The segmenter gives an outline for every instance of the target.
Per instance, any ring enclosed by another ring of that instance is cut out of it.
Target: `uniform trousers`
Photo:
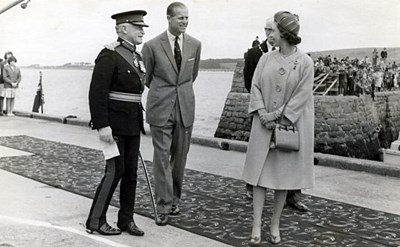
[[[182,120],[180,109],[178,100],[176,102],[169,118],[166,124],[162,127],[150,125],[154,150],[153,161],[153,166],[155,182],[155,190],[157,206],[157,211],[161,214],[168,214],[173,206],[177,206],[180,201],[182,190],[182,186],[188,151],[189,151],[190,143],[192,132],[192,126],[185,127]]]
[[[105,173],[96,191],[90,211],[86,226],[96,230],[106,222],[106,213],[116,187],[120,181],[120,198],[119,196],[120,208],[118,214],[118,227],[126,227],[133,219],[137,178],[138,159],[140,143],[140,135],[136,136],[114,135],[115,140],[116,139],[120,155],[106,161]]]

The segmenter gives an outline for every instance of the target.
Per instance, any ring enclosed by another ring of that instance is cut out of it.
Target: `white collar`
[[[169,40],[175,42],[176,35],[173,35],[167,28],[167,32],[168,38]],[[179,38],[178,41],[179,42],[183,40],[183,33],[182,33],[177,37]]]
[[[268,41],[267,39],[266,43],[268,50],[268,51],[272,51],[272,50],[274,46],[271,45]],[[275,47],[275,49],[276,49],[276,48]]]
[[[174,55],[175,40],[176,36],[169,32],[168,28],[167,30],[167,34],[169,43],[173,53]],[[182,51],[183,51],[183,33],[181,33],[178,37],[178,43]]]

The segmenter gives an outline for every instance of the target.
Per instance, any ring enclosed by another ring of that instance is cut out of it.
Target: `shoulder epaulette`
[[[115,41],[109,44],[104,45],[105,48],[112,51],[115,51],[115,48],[119,46],[120,44],[120,42],[119,41]]]

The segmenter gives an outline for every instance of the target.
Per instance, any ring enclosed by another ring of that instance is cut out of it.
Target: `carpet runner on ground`
[[[302,201],[310,207],[310,212],[302,213],[286,208],[282,212],[281,227],[282,242],[279,246],[400,246],[400,215],[395,215],[309,195],[303,195]],[[247,199],[245,193],[245,185],[243,181],[188,169],[186,169],[180,215],[170,218],[169,224],[182,229],[235,246],[246,246],[251,232],[252,216],[252,201]],[[93,198],[96,187],[101,179],[105,162],[101,151],[82,147],[39,139],[27,136],[0,137],[0,145],[35,154],[30,156],[0,157],[0,168],[35,180],[62,189],[88,197]],[[139,165],[135,212],[148,217],[153,217],[153,211],[143,169]],[[268,240],[269,222],[272,210],[272,201],[273,193],[268,190],[264,211],[262,245],[269,246]],[[119,193],[118,188],[112,200],[112,205],[118,206],[118,197]],[[152,178],[152,165],[151,161],[146,161],[149,172]]]

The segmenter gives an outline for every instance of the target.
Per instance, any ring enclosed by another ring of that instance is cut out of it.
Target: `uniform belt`
[[[119,92],[115,91],[110,91],[109,94],[109,99],[115,100],[119,101],[132,102],[140,103],[141,101],[141,94],[136,94]]]

